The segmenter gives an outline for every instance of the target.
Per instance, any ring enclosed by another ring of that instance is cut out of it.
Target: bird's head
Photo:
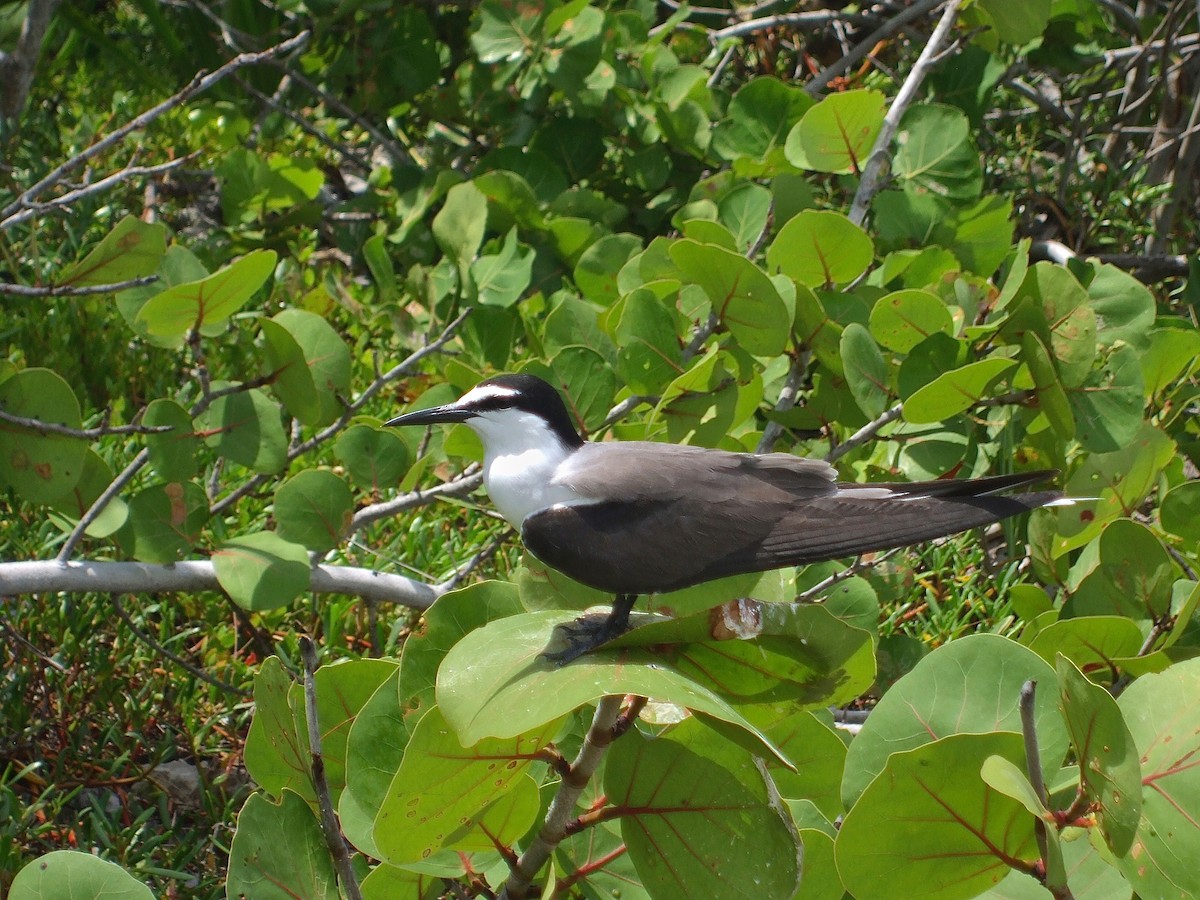
[[[544,380],[531,375],[508,374],[486,379],[452,403],[402,414],[386,422],[385,426],[396,426],[464,423],[479,435],[486,453],[520,452],[521,447],[536,448],[553,441],[569,449],[580,446],[583,442],[559,393]]]

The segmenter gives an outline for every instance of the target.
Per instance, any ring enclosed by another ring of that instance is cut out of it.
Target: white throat
[[[548,426],[542,418],[532,413],[511,409],[484,412],[469,419],[466,424],[480,437],[484,447],[484,483],[492,503],[509,523],[519,530],[526,517],[534,512],[557,504],[578,501],[578,495],[565,485],[555,482],[554,476],[559,466],[572,452]]]

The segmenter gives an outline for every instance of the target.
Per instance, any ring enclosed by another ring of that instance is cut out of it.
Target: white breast
[[[481,414],[466,422],[479,436],[484,446],[484,484],[492,503],[509,523],[519,529],[525,518],[533,512],[561,503],[577,502],[579,498],[571,489],[554,481],[554,473],[571,452],[545,424],[540,417],[519,410],[505,409]]]

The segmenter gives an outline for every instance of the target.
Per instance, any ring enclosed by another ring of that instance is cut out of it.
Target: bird
[[[566,649],[544,655],[561,666],[626,632],[630,626],[630,613],[638,596],[673,591],[723,577],[831,560],[907,546],[989,524],[1040,507],[1070,503],[1059,490],[1007,493],[1054,478],[1056,470],[1043,470],[970,479],[945,479],[908,483],[843,483],[829,462],[780,452],[750,453],[646,441],[586,441],[580,434],[559,391],[531,374],[502,374],[482,381],[454,402],[402,414],[383,423],[391,427],[463,423],[473,430],[483,444],[483,482],[492,503],[537,559],[579,582],[615,596],[611,612],[605,618],[583,617],[565,628]]]

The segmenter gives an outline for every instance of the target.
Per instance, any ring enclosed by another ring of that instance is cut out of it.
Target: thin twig
[[[877,44],[900,31],[909,23],[925,15],[938,6],[943,0],[923,0],[905,9],[870,33],[849,52],[830,64],[810,80],[804,87],[805,91],[812,96],[817,96],[836,78],[855,66],[870,53]]]
[[[157,282],[159,275],[148,275],[108,284],[76,286],[64,285],[35,286],[7,283],[0,283],[0,295],[31,297],[81,296],[112,293]]]
[[[1019,707],[1026,758],[1026,765],[1030,783],[1041,805],[1045,807],[1048,801],[1048,796],[1041,766],[1035,721],[1034,704],[1037,682],[1029,679],[1022,686],[1019,697]],[[1043,865],[1048,867],[1049,851],[1046,822],[1039,816],[1035,821],[1035,833]]]
[[[145,128],[170,110],[177,108],[239,69],[287,54],[306,44],[312,34],[308,31],[304,31],[261,52],[242,53],[210,73],[198,73],[185,87],[169,98],[142,113],[52,170],[45,176],[27,189],[15,200],[0,211],[0,228],[10,227],[18,215],[23,219],[29,217],[22,210],[28,211],[42,193],[59,183],[69,174],[124,140],[128,135]]]
[[[499,895],[500,900],[518,900],[525,897],[534,878],[566,835],[568,825],[573,818],[577,802],[593,775],[614,737],[613,729],[618,720],[623,698],[617,695],[601,697],[597,705],[590,728],[568,774],[564,776],[548,810],[544,824],[530,845],[518,859]]]
[[[832,587],[880,564],[899,552],[901,548],[897,548],[875,555],[867,561],[860,554],[851,565],[828,576],[795,597],[796,602],[809,602]]]
[[[786,412],[794,407],[798,396],[799,388],[808,369],[809,355],[807,351],[802,351],[792,359],[786,379],[774,408],[775,413]],[[757,447],[757,453],[767,453],[771,451],[784,428],[778,421],[767,421]]]
[[[307,634],[300,637],[300,648],[303,661],[304,676],[303,680],[311,772],[316,797],[320,813],[321,827],[338,875],[341,890],[349,900],[362,900],[362,893],[354,871],[347,844],[338,824],[325,771],[325,764],[322,751],[316,698],[315,677],[317,666],[317,654],[312,640]]]
[[[84,535],[87,529],[101,514],[108,505],[149,461],[150,455],[148,448],[143,448],[126,467],[104,490],[83,515],[68,536],[56,557],[55,562],[64,566],[71,558],[77,545]]]
[[[16,415],[0,410],[0,420],[45,435],[56,435],[85,440],[90,440],[106,436],[140,434],[156,434],[174,431],[176,427],[169,425],[154,426],[138,425],[128,425],[116,426],[102,425],[91,428],[73,428],[56,423]]]
[[[903,411],[903,403],[897,403],[875,419],[863,426],[846,440],[831,449],[825,458],[825,462],[833,462],[853,449],[873,439],[880,430],[900,417]]]
[[[867,160],[847,217],[857,225],[863,224],[873,198],[882,187],[886,173],[890,166],[890,147],[905,113],[916,97],[920,87],[954,26],[961,0],[949,0],[936,27],[886,114],[873,148]],[[927,4],[915,4],[908,12]],[[937,3],[928,3],[930,9]]]

